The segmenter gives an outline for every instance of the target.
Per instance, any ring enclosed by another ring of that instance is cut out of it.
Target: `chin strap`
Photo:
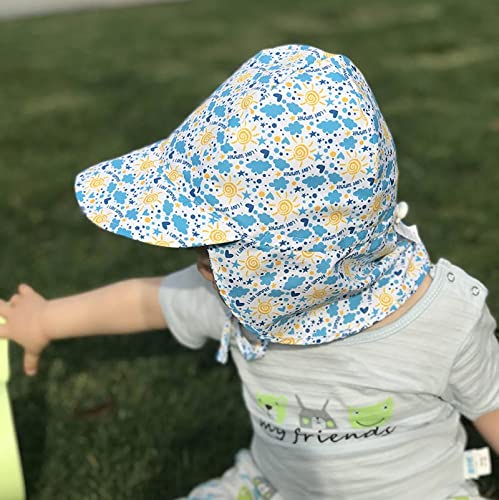
[[[252,344],[243,334],[239,323],[229,310],[226,310],[226,320],[221,335],[220,346],[216,356],[216,359],[219,363],[226,364],[228,360],[229,349],[231,337],[235,334],[235,338],[239,349],[244,359],[248,361],[252,361],[262,358],[265,354],[269,341],[262,341],[258,339],[256,344]]]

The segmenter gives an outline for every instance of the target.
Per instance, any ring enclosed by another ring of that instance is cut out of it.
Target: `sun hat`
[[[263,356],[269,343],[308,345],[338,340],[362,331],[398,309],[416,290],[430,268],[429,257],[414,225],[410,229],[401,222],[407,211],[407,204],[397,204],[398,169],[394,142],[374,96],[363,75],[348,58],[305,45],[288,45],[263,50],[248,60],[226,80],[165,139],[91,167],[77,175],[75,183],[76,198],[85,215],[100,228],[149,244],[178,248],[207,245],[215,280],[229,315],[221,339],[218,361],[226,362],[229,342],[234,333],[243,356],[249,360]],[[245,327],[250,336],[241,334],[240,324]]]

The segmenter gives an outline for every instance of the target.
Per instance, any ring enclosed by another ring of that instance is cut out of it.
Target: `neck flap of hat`
[[[416,290],[429,269],[429,257],[415,229],[410,230],[400,222],[401,207],[396,211],[396,200],[398,172],[394,142],[370,88],[362,74],[347,57],[327,53],[308,46],[287,46],[262,51],[243,65],[220,89],[222,113],[229,113],[224,138],[230,146],[211,172],[211,184],[219,182],[221,195],[213,205],[239,227],[241,238],[231,243],[208,247],[218,289],[229,310],[254,337],[258,348],[250,354],[239,346],[246,359],[256,359],[262,356],[267,342],[301,345],[320,344],[353,335],[381,320],[399,308]],[[240,345],[241,332],[235,332]]]

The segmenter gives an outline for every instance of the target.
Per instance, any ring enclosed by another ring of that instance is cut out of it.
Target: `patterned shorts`
[[[235,465],[229,469],[219,478],[211,480],[198,486],[191,491],[188,496],[176,500],[283,500],[268,480],[264,477],[254,462],[248,450],[242,450],[237,453],[235,460]]]
[[[220,478],[214,479],[197,486],[191,491],[187,497],[179,498],[175,500],[284,500],[283,498],[263,475],[254,462],[249,451],[243,449],[237,453],[234,466],[226,471]],[[476,486],[473,482],[468,480],[456,491],[452,497],[448,497],[448,500],[487,500],[483,497],[479,496]]]

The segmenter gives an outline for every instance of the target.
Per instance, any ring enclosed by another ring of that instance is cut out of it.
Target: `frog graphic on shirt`
[[[277,424],[282,424],[286,417],[287,405],[288,402],[286,396],[276,396],[269,394],[258,393],[256,394],[258,406]]]
[[[353,428],[362,428],[375,427],[387,423],[392,416],[393,410],[393,399],[390,397],[380,403],[374,405],[361,407],[352,407],[348,408],[350,422]]]
[[[299,415],[299,420],[301,428],[314,429],[332,429],[336,427],[336,425],[333,419],[326,410],[326,407],[329,402],[329,399],[324,403],[321,409],[313,409],[305,407],[298,395],[295,396],[301,409]]]

